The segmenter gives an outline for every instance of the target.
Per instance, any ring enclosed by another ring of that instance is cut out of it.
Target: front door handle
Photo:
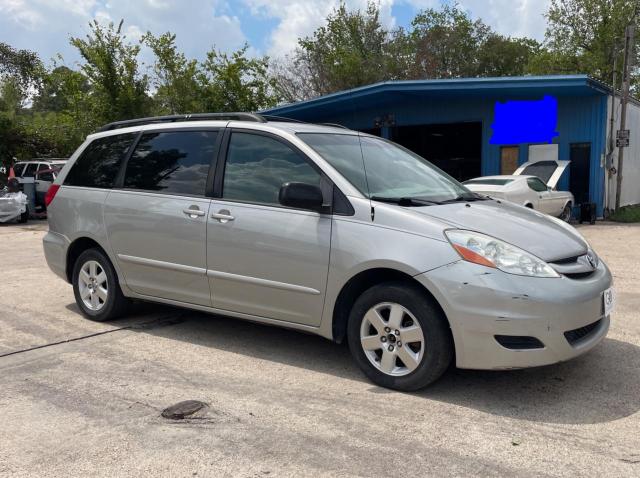
[[[195,206],[191,206],[190,208],[184,209],[183,208],[183,213],[194,219],[198,217],[201,217],[205,215],[205,212],[200,210]]]
[[[213,219],[217,219],[219,222],[224,223],[231,221],[232,221],[236,218],[232,215],[231,215],[229,211],[225,209],[221,209],[218,213],[213,213],[209,216]]]

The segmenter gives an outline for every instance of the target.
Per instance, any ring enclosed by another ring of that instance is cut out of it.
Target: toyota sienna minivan
[[[64,167],[47,193],[49,231],[43,239],[47,263],[56,274],[72,284],[78,307],[88,319],[106,321],[125,313],[129,299],[159,302],[317,334],[337,342],[347,341],[356,363],[374,383],[399,390],[415,390],[434,382],[454,360],[457,367],[472,369],[508,369],[538,366],[568,360],[590,350],[607,335],[614,298],[610,271],[582,236],[571,225],[529,209],[475,194],[424,159],[388,140],[335,126],[309,124],[247,113],[148,118],[109,124],[87,138]]]

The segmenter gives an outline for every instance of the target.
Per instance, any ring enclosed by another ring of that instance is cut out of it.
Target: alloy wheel
[[[107,275],[103,267],[96,260],[89,260],[82,265],[79,272],[78,282],[80,298],[85,306],[92,311],[98,311],[102,309],[107,302],[109,291],[109,287],[107,279]]]
[[[410,374],[419,366],[424,356],[425,342],[423,331],[418,321],[408,309],[398,303],[385,302],[376,305],[369,309],[362,319],[360,330],[360,342],[366,357],[376,368],[387,375],[396,376],[402,376]]]

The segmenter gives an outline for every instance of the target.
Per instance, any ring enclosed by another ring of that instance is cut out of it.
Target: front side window
[[[536,178],[528,178],[527,181],[528,184],[531,189],[537,192],[540,192],[547,191],[547,186],[540,179]]]
[[[113,188],[121,163],[135,138],[136,133],[120,134],[96,139],[88,145],[74,164],[64,180],[64,185],[103,188],[108,189]]]
[[[288,182],[301,182],[311,184],[320,185],[321,175],[309,164],[304,156],[285,144],[275,139],[261,135],[237,132],[232,134],[229,145],[223,185],[223,198],[247,202],[274,205],[279,205],[279,192],[282,185]]]
[[[22,177],[34,177],[36,173],[37,169],[37,163],[28,163],[24,170],[22,174]]]
[[[25,166],[25,163],[18,163],[13,166],[15,176],[17,177],[21,177]]]
[[[180,195],[187,195],[204,196],[209,168],[215,156],[216,139],[218,133],[214,131],[181,131],[177,132],[156,132],[143,134],[127,164],[124,182],[124,187],[135,189],[161,192]]]
[[[298,136],[316,151],[361,192],[370,198],[402,198],[421,199],[435,202],[456,200],[460,198],[475,198],[474,194],[448,175],[419,156],[390,142],[376,138],[364,136],[329,133],[299,133]]]

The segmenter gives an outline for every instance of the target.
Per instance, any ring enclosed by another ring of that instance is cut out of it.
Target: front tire
[[[380,386],[403,391],[416,391],[434,382],[443,374],[450,364],[453,356],[453,345],[447,320],[439,307],[426,293],[417,286],[406,282],[390,282],[375,286],[363,293],[356,301],[350,314],[347,333],[350,350],[355,360],[368,378]]]
[[[120,316],[126,311],[128,300],[124,297],[120,288],[115,270],[107,256],[100,249],[92,248],[81,253],[74,264],[73,273],[73,287],[76,303],[85,317],[95,321],[105,321],[114,319]]]
[[[572,215],[572,209],[571,204],[567,204],[564,208],[562,214],[561,213],[560,219],[568,223],[571,219]]]

